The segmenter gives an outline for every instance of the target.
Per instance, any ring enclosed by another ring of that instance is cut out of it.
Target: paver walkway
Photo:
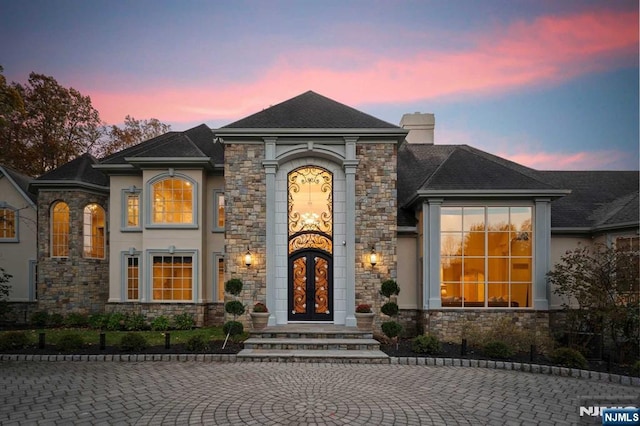
[[[514,424],[577,424],[579,407],[583,398],[616,396],[640,398],[640,388],[591,380],[511,371],[461,367],[397,365],[290,363],[112,362],[12,362],[0,362],[0,424],[49,424],[54,425],[87,424],[185,425],[190,424],[253,425],[344,425]]]

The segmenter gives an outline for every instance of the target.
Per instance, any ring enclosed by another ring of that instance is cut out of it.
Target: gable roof
[[[302,94],[254,114],[222,127],[221,129],[394,129],[398,131],[399,127],[374,117],[370,115],[311,91]]]
[[[0,177],[4,177],[8,179],[15,188],[18,193],[34,208],[36,208],[37,199],[37,195],[29,191],[29,186],[35,179],[31,177],[16,171],[6,166],[0,165]]]
[[[109,180],[107,176],[100,171],[93,168],[92,166],[98,163],[98,159],[86,153],[63,165],[40,176],[31,183],[30,188],[57,187],[83,187],[101,190],[108,190]]]
[[[581,229],[590,232],[624,226],[637,226],[640,221],[638,198],[640,179],[639,171],[542,171],[541,174],[551,183],[571,188],[572,193],[553,202],[551,207],[551,226],[557,230]]]
[[[223,148],[220,143],[214,142],[213,133],[208,126],[202,124],[191,129],[180,132],[172,131],[124,149],[102,159],[98,168],[104,168],[109,165],[124,165],[152,160],[169,159],[173,160],[182,159],[200,160],[214,164],[222,164],[224,160]]]

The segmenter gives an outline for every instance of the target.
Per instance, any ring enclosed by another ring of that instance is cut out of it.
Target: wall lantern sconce
[[[375,247],[373,246],[372,245],[370,256],[369,254],[369,259],[371,266],[375,266],[377,264],[378,258],[377,260],[377,255],[375,251]]]
[[[250,267],[252,263],[252,255],[249,249],[249,247],[244,257],[245,265],[248,267]]]

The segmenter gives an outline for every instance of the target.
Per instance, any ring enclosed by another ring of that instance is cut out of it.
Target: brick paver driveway
[[[0,362],[0,424],[142,424],[273,424],[296,425],[309,424],[396,425],[413,424],[576,424],[579,420],[578,413],[582,398],[609,396],[640,397],[640,388],[590,380],[511,371],[461,367],[396,365],[273,363],[129,362],[15,362]]]

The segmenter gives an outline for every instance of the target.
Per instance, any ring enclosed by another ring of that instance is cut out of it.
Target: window
[[[141,231],[141,206],[140,199],[141,190],[133,186],[122,191],[122,231]]]
[[[195,199],[194,194],[194,184],[186,179],[175,177],[171,177],[162,179],[151,184],[151,223],[164,225],[185,224],[194,224]]]
[[[125,278],[126,284],[126,300],[139,300],[140,292],[140,260],[139,256],[125,256],[126,266],[126,274]]]
[[[213,231],[224,231],[225,225],[225,203],[224,192],[220,191],[214,191],[214,214]]]
[[[158,256],[157,255],[152,257],[152,267],[153,301],[190,301],[193,297],[193,256],[169,255]]]
[[[441,297],[443,307],[531,307],[532,269],[532,207],[443,207],[441,213]]]
[[[218,253],[214,253],[213,259],[214,263],[214,297],[218,301],[224,301],[225,294],[224,283],[225,285],[224,276],[224,259],[223,255]]]
[[[83,218],[83,253],[85,258],[97,258],[101,259],[105,257],[105,213],[103,208],[96,203],[85,206]]]
[[[70,223],[69,208],[67,204],[63,202],[58,202],[54,204],[52,211],[51,226],[51,257],[67,257],[69,254],[69,243]]]
[[[0,241],[17,241],[17,225],[18,211],[5,205],[0,208]]]

